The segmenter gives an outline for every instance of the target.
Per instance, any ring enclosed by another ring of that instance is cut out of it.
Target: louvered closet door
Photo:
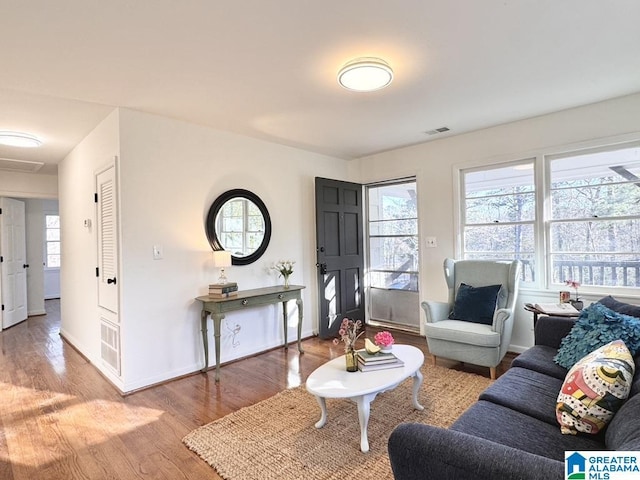
[[[119,288],[118,283],[118,217],[117,188],[115,170],[114,165],[96,175],[97,197],[97,225],[98,247],[98,305],[112,312],[118,313]]]

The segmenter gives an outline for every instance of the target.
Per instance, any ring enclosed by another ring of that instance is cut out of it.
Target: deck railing
[[[640,260],[626,261],[576,261],[554,260],[553,265],[554,273],[553,277],[562,281],[571,279],[585,285],[621,286],[628,287],[640,287]]]

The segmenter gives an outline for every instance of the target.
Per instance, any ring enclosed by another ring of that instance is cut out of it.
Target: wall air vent
[[[441,127],[430,130],[425,131],[426,134],[429,135],[435,135],[443,133],[450,131],[450,130],[448,127],[444,126],[442,127]]]
[[[13,159],[4,158],[0,158],[0,170],[12,171],[28,173],[34,173],[41,169],[44,164],[43,162],[29,161]]]
[[[111,368],[114,373],[119,376],[121,374],[120,367],[120,336],[119,327],[113,324],[106,319],[101,317],[100,319],[101,325],[101,359],[103,360],[104,364]]]

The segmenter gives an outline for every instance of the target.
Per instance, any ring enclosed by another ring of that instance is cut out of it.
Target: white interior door
[[[118,244],[118,215],[117,190],[115,164],[96,175],[97,201],[97,226],[98,248],[98,305],[117,314],[119,297],[118,278],[119,253]]]
[[[26,262],[26,253],[25,202],[8,198],[0,198],[0,252],[1,260],[0,264],[1,276],[2,320],[2,328],[7,328],[26,319],[27,315],[27,291],[26,270],[28,266]]]

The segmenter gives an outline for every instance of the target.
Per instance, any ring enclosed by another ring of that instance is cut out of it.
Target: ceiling
[[[45,162],[40,173],[55,173],[57,163],[116,106],[139,110],[338,157],[349,159],[590,103],[640,91],[640,3],[636,0],[480,0],[404,0],[400,1],[340,0],[240,0],[233,2],[206,0],[2,0],[0,7],[0,130],[18,130],[37,134],[45,144],[36,150],[0,146],[0,158]],[[394,69],[395,79],[386,90],[359,94],[342,89],[335,80],[338,69],[349,60],[363,55],[384,58]],[[430,136],[425,131],[445,126],[451,129],[448,133]]]

